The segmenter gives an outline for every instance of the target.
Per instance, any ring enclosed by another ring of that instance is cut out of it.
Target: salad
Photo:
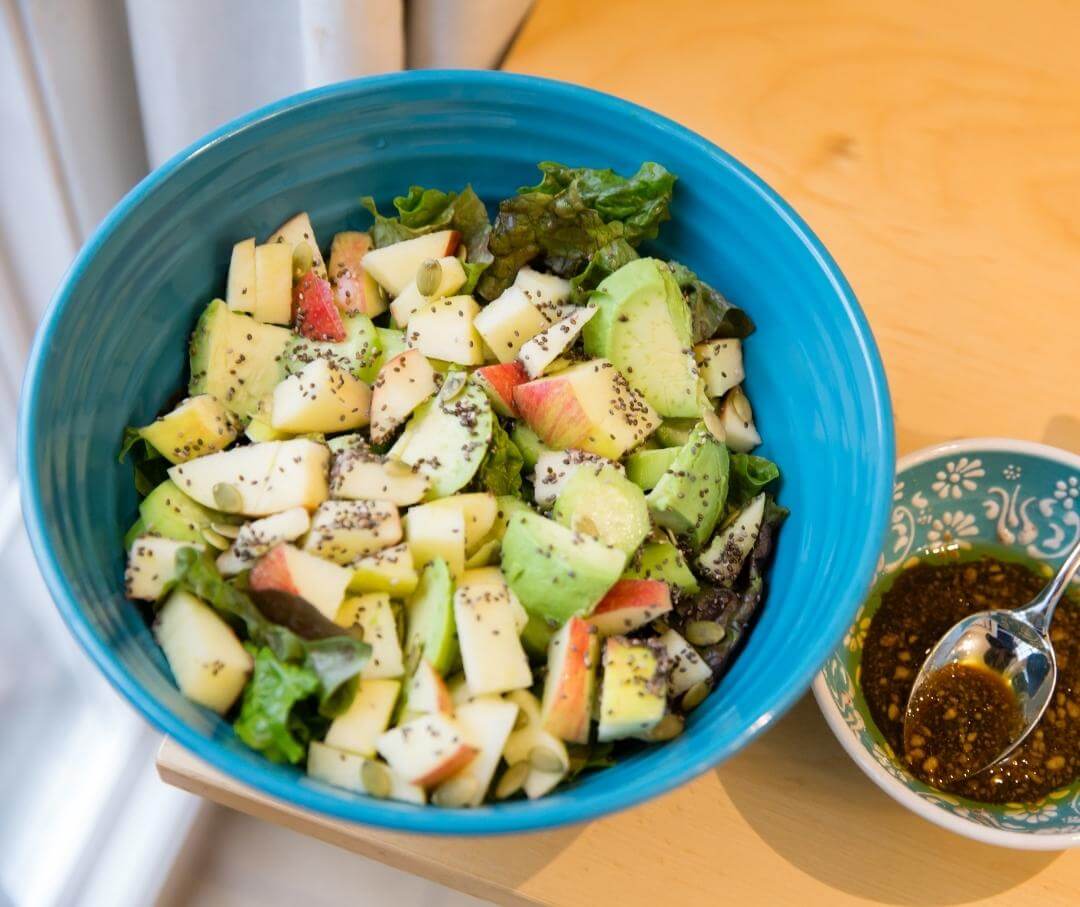
[[[372,796],[458,808],[519,796],[536,798],[653,743],[673,739],[730,665],[763,602],[763,572],[785,511],[774,502],[778,466],[750,452],[761,442],[743,384],[742,340],[754,330],[749,317],[683,265],[638,254],[669,216],[675,176],[647,162],[632,176],[542,162],[542,180],[500,203],[495,221],[470,186],[457,193],[412,187],[388,217],[366,198],[373,225],[332,236],[326,257],[307,214],[297,214],[262,242],[247,237],[233,246],[224,297],[208,303],[191,335],[188,395],[149,425],[128,429],[120,458],[132,457],[140,513],[127,538],[126,596],[147,603],[153,631],[181,692],[228,718],[242,742],[276,762],[304,765],[311,777]]]

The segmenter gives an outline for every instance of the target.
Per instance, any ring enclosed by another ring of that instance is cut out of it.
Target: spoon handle
[[[1072,549],[1056,574],[1028,607],[1019,612],[1018,616],[1026,620],[1041,634],[1045,635],[1050,624],[1055,609],[1073,577],[1080,568],[1080,541]]]

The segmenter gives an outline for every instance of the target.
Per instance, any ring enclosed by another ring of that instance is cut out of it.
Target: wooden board
[[[540,0],[505,62],[507,68],[586,84],[640,102],[696,129],[746,162],[788,199],[829,246],[857,292],[881,345],[895,402],[901,453],[951,437],[1000,434],[1080,448],[1080,5],[1064,2],[906,2],[746,0]],[[807,698],[761,740],[724,766],[665,798],[588,826],[525,837],[459,840],[392,835],[323,820],[282,806],[226,780],[167,741],[158,761],[164,779],[212,799],[500,903],[589,904],[859,904],[1076,904],[1080,888],[1080,855],[1003,852],[941,831],[896,806],[854,767]]]

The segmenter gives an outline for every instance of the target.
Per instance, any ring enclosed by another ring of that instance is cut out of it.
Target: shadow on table
[[[846,755],[825,724],[811,695],[807,695],[774,729],[716,773],[733,805],[766,844],[796,867],[837,890],[883,903],[903,905],[950,904],[975,901],[1011,889],[1038,873],[1058,857],[1059,853],[1007,851],[969,840],[938,828],[901,807],[873,785]],[[799,753],[799,774],[803,790],[798,802],[783,810],[775,810],[775,796],[765,796],[778,777],[791,777],[794,753]]]

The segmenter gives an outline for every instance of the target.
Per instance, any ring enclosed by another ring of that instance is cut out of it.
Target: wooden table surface
[[[701,132],[747,163],[791,202],[824,241],[850,279],[882,348],[895,405],[900,453],[953,437],[1000,434],[1080,449],[1080,8],[1076,2],[752,0],[540,0],[506,60],[506,68],[585,84],[649,106]],[[158,759],[163,778],[184,788],[496,902],[572,905],[705,904],[1080,904],[1080,855],[999,851],[944,832],[899,808],[864,777],[839,748],[808,697],[759,741],[725,765],[669,796],[603,821],[546,834],[489,840],[447,840],[380,833],[302,815],[227,782],[168,741]]]

